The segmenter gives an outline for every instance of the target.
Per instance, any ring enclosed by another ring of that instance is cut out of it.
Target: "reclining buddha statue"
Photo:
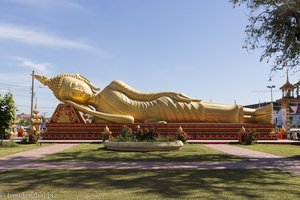
[[[246,108],[240,105],[235,104],[231,105],[211,103],[188,97],[182,93],[168,92],[162,92],[152,93],[140,92],[132,88],[119,80],[113,81],[106,87],[102,91],[94,86],[91,82],[81,75],[75,74],[61,74],[51,78],[40,75],[34,75],[35,78],[52,90],[57,99],[65,103],[69,103],[83,113],[93,115],[96,123],[176,123],[180,122],[185,123],[198,123],[202,122],[213,123],[251,123],[270,124],[273,120],[273,111],[272,104],[256,109]]]

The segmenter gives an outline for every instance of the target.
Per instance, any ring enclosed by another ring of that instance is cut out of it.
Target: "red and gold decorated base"
[[[242,127],[246,129],[255,129],[259,134],[258,139],[265,140],[278,140],[277,135],[270,134],[275,127],[272,125],[262,125],[239,123],[240,124],[218,123],[169,123],[167,124],[128,124],[126,125],[134,130],[138,125],[142,128],[156,128],[162,137],[175,137],[177,129],[181,126],[188,135],[188,139],[193,140],[238,140],[238,136]],[[117,135],[122,129],[124,124],[83,124],[61,123],[47,123],[47,132],[43,134],[43,139],[50,140],[96,140],[101,139],[101,133],[107,125],[113,135]]]
[[[270,124],[260,124],[238,123],[178,123],[156,124],[151,124],[138,123],[134,124],[125,124],[133,130],[138,126],[143,129],[147,128],[149,129],[156,128],[162,137],[175,137],[178,128],[181,127],[188,135],[188,139],[193,140],[238,140],[240,131],[243,127],[247,130],[252,129],[259,133],[258,139],[265,140],[276,140],[279,138],[274,134],[269,134],[274,130],[274,125]],[[75,109],[69,104],[59,104],[54,113],[50,122],[46,124],[47,130],[42,136],[44,140],[101,140],[101,133],[107,125],[113,135],[117,135],[122,129],[124,124],[114,124],[86,123],[86,122],[82,114]]]

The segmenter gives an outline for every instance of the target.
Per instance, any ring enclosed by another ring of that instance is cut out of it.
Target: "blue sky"
[[[231,104],[235,101],[241,105],[270,101],[270,91],[265,87],[271,84],[276,85],[274,93],[274,99],[280,98],[281,94],[278,89],[285,81],[284,72],[277,73],[272,82],[268,81],[270,69],[270,64],[265,62],[259,62],[260,51],[248,52],[242,48],[245,36],[244,29],[247,23],[247,11],[245,7],[234,8],[227,0],[210,1],[186,0],[80,0],[0,0],[0,92],[5,93],[10,90],[15,96],[15,100],[20,112],[30,113],[30,89],[31,79],[29,75],[33,69],[38,74],[53,76],[62,73],[79,73],[86,77],[98,87],[103,88],[113,80],[119,79],[125,82],[137,90],[150,92],[167,91],[182,92],[189,96],[207,101]],[[55,98],[49,89],[36,82],[36,95],[40,112],[50,116],[59,102]],[[299,75],[289,77],[294,84],[299,79]]]

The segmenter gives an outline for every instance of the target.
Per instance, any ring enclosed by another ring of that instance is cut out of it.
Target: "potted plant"
[[[163,138],[159,137],[159,132],[155,129],[143,129],[137,126],[135,131],[124,125],[122,129],[116,138],[112,138],[104,142],[104,146],[108,149],[112,150],[127,151],[166,151],[179,150],[183,146],[183,142],[180,140],[168,138]]]

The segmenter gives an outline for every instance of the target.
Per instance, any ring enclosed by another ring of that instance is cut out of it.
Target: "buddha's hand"
[[[183,102],[187,103],[194,102],[199,102],[202,100],[198,99],[193,99],[181,93],[172,93],[172,95],[170,95],[170,97],[179,102]]]
[[[127,115],[114,114],[101,112],[96,110],[93,110],[87,106],[78,104],[72,101],[68,100],[65,100],[61,102],[68,103],[69,103],[75,107],[75,108],[84,113],[89,114],[95,117],[109,122],[118,123],[134,123],[134,117]]]

